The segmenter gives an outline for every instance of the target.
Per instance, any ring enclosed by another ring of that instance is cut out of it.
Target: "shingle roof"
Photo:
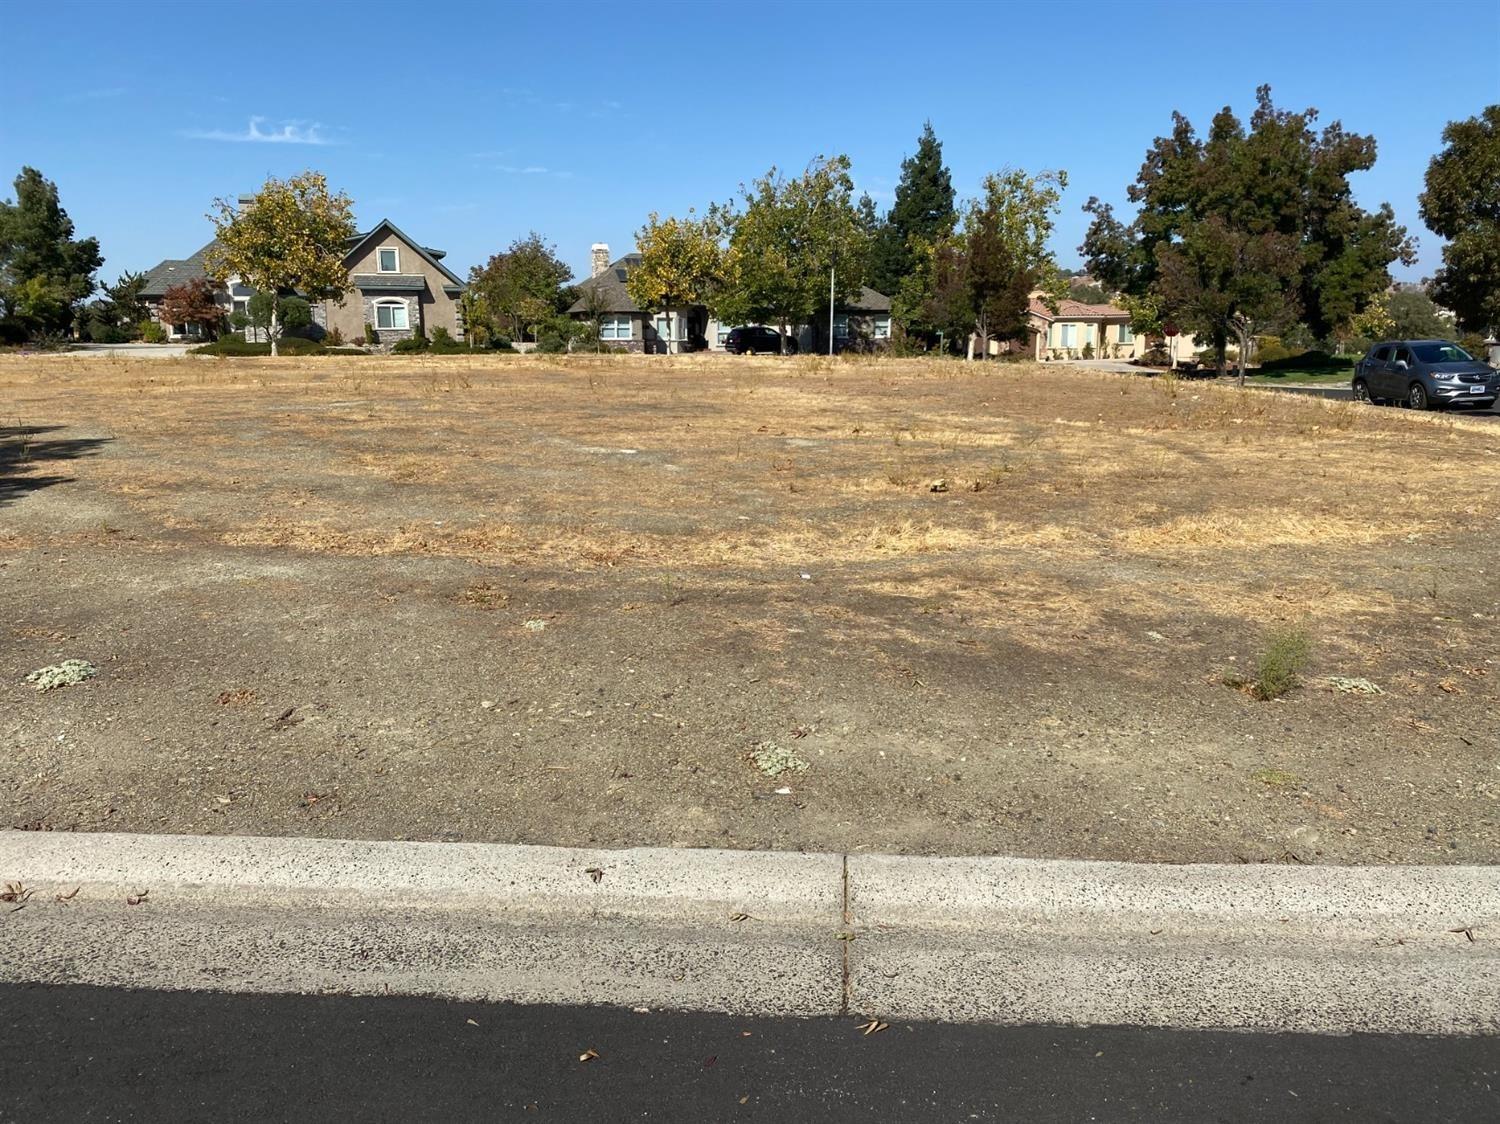
[[[1030,301],[1029,309],[1030,313],[1047,320],[1100,319],[1130,319],[1130,312],[1111,305],[1092,305],[1069,299],[1065,299],[1059,302],[1058,311],[1054,314],[1041,299],[1033,297]]]
[[[632,253],[621,257],[600,274],[581,282],[578,286],[581,296],[568,308],[568,313],[580,313],[589,311],[587,294],[597,291],[601,298],[599,311],[611,313],[638,313],[644,311],[630,298],[626,285],[629,271],[639,265],[642,259],[639,254]]]
[[[891,298],[867,286],[862,286],[861,293],[858,297],[844,306],[847,310],[857,312],[889,312],[892,307]]]
[[[426,279],[423,275],[387,274],[355,274],[350,278],[354,287],[361,290],[420,291],[426,287]]]
[[[186,259],[167,259],[147,271],[141,295],[148,298],[161,298],[167,289],[193,279],[206,277],[205,254],[217,243],[211,242]]]

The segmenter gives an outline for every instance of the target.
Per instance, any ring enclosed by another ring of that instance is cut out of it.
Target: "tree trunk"
[[[270,355],[276,358],[279,354],[278,346],[279,336],[279,296],[273,296],[269,331],[270,343]]]

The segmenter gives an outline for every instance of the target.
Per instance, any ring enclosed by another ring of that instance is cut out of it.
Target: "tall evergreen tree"
[[[919,252],[914,245],[914,239],[924,243],[935,243],[952,232],[958,220],[950,172],[943,162],[942,149],[929,120],[925,125],[915,153],[904,160],[893,207],[873,243],[870,267],[870,286],[891,296],[899,291],[902,279],[913,270]]]
[[[63,332],[74,322],[77,306],[95,290],[94,274],[103,262],[96,238],[74,239],[75,225],[60,204],[57,187],[34,168],[24,167],[14,182],[16,201],[0,201],[0,321],[9,321],[20,333]]]
[[[1316,338],[1327,338],[1361,312],[1387,288],[1392,260],[1413,261],[1414,247],[1387,204],[1366,212],[1354,202],[1348,176],[1375,164],[1374,138],[1345,132],[1337,122],[1315,133],[1316,109],[1288,113],[1273,106],[1269,87],[1261,86],[1248,130],[1227,106],[1216,115],[1203,139],[1180,113],[1174,114],[1172,135],[1156,139],[1127,195],[1140,209],[1130,225],[1116,218],[1108,205],[1091,198],[1084,209],[1095,217],[1080,249],[1094,278],[1135,298],[1157,297],[1161,313],[1212,339],[1222,363],[1227,339],[1300,316]]]

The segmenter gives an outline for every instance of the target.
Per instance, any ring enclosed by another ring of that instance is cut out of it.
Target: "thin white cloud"
[[[544,166],[530,165],[526,166],[496,165],[495,170],[506,174],[517,175],[566,175],[567,173],[556,172]]]
[[[186,130],[183,135],[192,139],[238,143],[263,143],[323,146],[336,143],[325,135],[321,124],[291,121],[283,123],[279,128],[263,128],[268,119],[260,116],[252,116],[245,131],[237,132],[222,130]]]
[[[124,96],[130,92],[128,87],[120,86],[116,87],[98,88],[83,90],[68,96],[65,100],[71,103],[114,99]]]

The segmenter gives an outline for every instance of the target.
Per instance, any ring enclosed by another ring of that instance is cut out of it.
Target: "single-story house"
[[[595,243],[591,248],[591,276],[579,284],[579,298],[566,310],[571,317],[582,320],[600,314],[600,338],[604,342],[632,352],[665,353],[674,339],[683,351],[695,341],[704,342],[709,350],[722,350],[727,336],[736,325],[714,319],[704,306],[696,305],[654,313],[641,309],[631,297],[626,284],[630,271],[639,265],[641,256],[633,252],[611,262],[607,243]],[[891,337],[891,299],[865,286],[858,297],[847,306],[835,307],[834,328],[836,344],[857,338],[878,343]],[[827,347],[827,319],[815,325],[794,325],[791,333],[802,351]],[[781,325],[766,325],[780,330]]]
[[[1130,360],[1141,357],[1155,343],[1163,341],[1172,360],[1183,362],[1192,361],[1201,345],[1194,336],[1184,333],[1159,341],[1131,331],[1129,312],[1116,306],[1088,304],[1070,299],[1061,300],[1055,313],[1049,308],[1038,293],[1032,293],[1027,317],[1031,336],[1029,343],[1022,345],[1038,360],[1084,358],[1084,348],[1089,347],[1092,358]]]
[[[1081,358],[1086,347],[1093,358],[1133,359],[1145,351],[1148,345],[1144,339],[1131,331],[1129,312],[1111,305],[1093,305],[1070,299],[1061,300],[1055,313],[1037,294],[1031,296],[1027,319],[1032,336],[1031,348],[1034,359]]]
[[[368,324],[380,345],[389,345],[413,335],[419,327],[428,337],[440,326],[456,339],[463,337],[463,326],[458,304],[465,283],[441,262],[445,252],[426,247],[408,237],[387,219],[348,240],[344,260],[351,286],[342,298],[313,303],[314,334],[325,335],[336,331],[348,343],[364,343]],[[160,323],[160,304],[168,288],[207,275],[205,258],[215,243],[211,242],[188,258],[163,261],[147,272],[142,298]],[[217,298],[227,317],[246,310],[254,290],[232,277]],[[164,324],[171,338],[193,338],[198,326]],[[246,328],[246,338],[256,339],[256,329]]]

